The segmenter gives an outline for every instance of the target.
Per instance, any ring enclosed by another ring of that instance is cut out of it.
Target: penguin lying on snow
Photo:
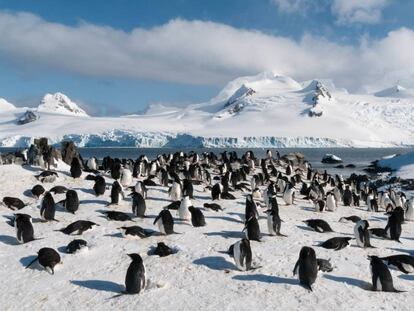
[[[354,215],[351,216],[345,217],[341,217],[339,220],[339,222],[346,222],[350,221],[354,223],[356,223],[362,219],[358,216]]]
[[[75,239],[68,244],[66,248],[66,253],[71,254],[75,253],[80,250],[86,247],[87,247],[87,243],[85,240],[79,239]]]
[[[42,185],[38,184],[40,185],[35,185],[31,190],[31,192],[34,198],[39,199],[39,197],[45,192],[45,188]]]
[[[52,274],[54,274],[54,268],[57,264],[61,263],[61,259],[59,253],[53,249],[45,247],[40,249],[36,258],[26,266],[26,269],[30,267],[34,262],[38,261],[41,266]]]
[[[322,233],[329,232],[333,232],[333,231],[327,222],[321,219],[309,219],[304,221],[305,224],[313,229],[318,232]]]
[[[116,211],[103,211],[101,212],[107,216],[105,217],[109,220],[118,221],[133,221],[131,217],[127,214],[122,212]]]
[[[329,239],[319,245],[320,246],[327,249],[333,249],[337,251],[342,249],[349,245],[349,241],[353,238],[349,237],[336,237]]]
[[[215,203],[204,203],[204,205],[202,205],[206,208],[211,209],[216,212],[224,210],[223,209],[219,204]]]
[[[14,210],[19,210],[25,207],[27,204],[24,203],[21,199],[13,197],[4,197],[3,200],[4,205],[8,207],[9,209]]]
[[[164,243],[162,242],[158,242],[156,247],[152,247],[148,254],[151,255],[157,255],[160,257],[164,257],[177,253],[177,250],[172,248],[171,248]]]
[[[126,226],[118,228],[118,229],[122,230],[122,234],[126,237],[141,238],[146,238],[154,234],[156,232],[155,231],[147,229],[143,229],[142,227],[138,226],[133,226],[125,227]]]
[[[84,220],[79,220],[70,224],[66,227],[59,230],[55,230],[55,231],[59,231],[67,235],[75,234],[76,235],[80,235],[84,232],[93,228],[93,226],[99,226],[99,225],[93,222]]]
[[[404,273],[407,274],[414,272],[414,257],[409,255],[403,254],[398,254],[400,255],[395,255],[379,258],[389,266],[392,266]]]

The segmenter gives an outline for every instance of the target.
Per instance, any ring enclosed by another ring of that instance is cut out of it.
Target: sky
[[[337,86],[346,88],[353,92],[371,92],[397,84],[414,88],[414,18],[414,1],[408,0],[134,0],[60,0],[0,0],[0,96],[18,106],[36,106],[45,93],[62,92],[78,103],[91,114],[101,116],[143,112],[151,104],[179,106],[206,101],[215,96],[228,81],[243,75],[254,75],[265,70],[272,70],[300,81],[316,78],[331,79]]]

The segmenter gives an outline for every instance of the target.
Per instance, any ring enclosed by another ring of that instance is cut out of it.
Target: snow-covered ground
[[[0,104],[0,146],[27,146],[33,137],[49,137],[51,142],[58,143],[63,139],[73,139],[78,145],[91,147],[110,146],[162,147],[166,146],[183,147],[190,145],[210,147],[392,147],[414,145],[414,91],[397,86],[371,94],[350,94],[346,90],[337,88],[328,80],[313,80],[299,83],[290,78],[271,72],[266,72],[256,76],[242,77],[228,83],[218,95],[206,103],[193,104],[183,108],[167,107],[157,105],[150,107],[145,114],[116,117],[90,117],[75,103],[66,96],[59,93],[46,95],[38,108],[31,108],[39,116],[36,121],[19,126],[16,122],[28,108],[17,108],[2,100]]]
[[[372,238],[373,249],[357,248],[354,241],[345,249],[337,252],[314,246],[318,258],[330,259],[336,269],[329,273],[320,272],[311,292],[298,285],[297,279],[292,276],[292,270],[302,246],[313,246],[334,236],[353,236],[353,223],[337,222],[341,216],[357,215],[370,221],[371,227],[385,227],[387,217],[381,213],[366,212],[366,205],[356,208],[340,206],[337,212],[315,213],[311,204],[301,199],[293,206],[285,206],[279,197],[280,215],[283,220],[281,232],[288,237],[272,237],[265,234],[262,242],[251,242],[255,265],[263,267],[249,272],[240,272],[234,268],[232,259],[221,253],[242,237],[245,196],[237,193],[237,201],[219,201],[225,211],[217,212],[205,210],[207,226],[195,229],[187,223],[177,222],[174,230],[183,234],[164,236],[154,236],[141,240],[132,240],[121,237],[119,227],[123,225],[137,225],[158,231],[152,224],[155,216],[169,201],[165,187],[151,187],[148,194],[147,207],[148,218],[134,222],[111,222],[101,217],[100,210],[108,210],[109,191],[102,197],[96,198],[92,193],[93,181],[73,180],[68,174],[68,168],[61,164],[57,181],[52,184],[44,184],[47,189],[55,185],[63,185],[77,190],[81,200],[81,206],[76,216],[60,210],[56,213],[57,222],[39,223],[39,202],[23,194],[39,182],[33,176],[39,171],[35,168],[12,165],[0,166],[0,197],[16,196],[31,204],[20,211],[34,216],[35,235],[42,239],[21,245],[16,243],[14,228],[7,225],[4,217],[0,224],[0,296],[1,310],[54,310],[58,308],[83,310],[88,309],[115,310],[127,309],[154,310],[289,310],[352,310],[356,308],[367,310],[411,310],[414,302],[414,274],[405,275],[396,270],[391,270],[395,287],[406,292],[402,293],[369,292],[371,277],[367,255],[414,254],[414,223],[404,223],[401,243]],[[122,290],[125,276],[130,260],[126,253],[138,252],[143,256],[149,280],[149,288],[140,294],[110,299]],[[89,250],[78,254],[70,255],[60,251],[74,238],[55,231],[79,219],[95,221],[101,225],[81,236],[90,246]],[[51,247],[59,250],[63,262],[52,276],[43,270],[25,268],[41,247]],[[301,221],[311,218],[322,218],[329,222],[335,232],[323,234],[308,230]],[[148,249],[160,241],[178,249],[178,253],[164,258],[147,255]],[[211,202],[209,192],[204,192],[201,186],[195,186],[195,207],[202,207],[204,202]],[[122,205],[111,209],[131,213],[131,204],[128,200]],[[265,214],[260,210],[261,217],[259,221],[262,232],[267,233]],[[12,211],[0,205],[0,216],[12,215]],[[55,201],[62,199],[63,195],[55,195]],[[107,178],[108,185],[113,182]]]

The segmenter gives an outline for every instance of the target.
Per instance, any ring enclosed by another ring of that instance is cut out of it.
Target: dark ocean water
[[[348,175],[355,171],[360,171],[374,160],[393,154],[403,154],[414,150],[414,148],[282,148],[278,149],[270,149],[274,152],[278,150],[281,155],[291,152],[300,152],[304,154],[307,160],[311,163],[314,168],[323,169],[327,169],[329,173],[340,173],[344,175]],[[182,149],[166,148],[118,148],[79,148],[80,153],[84,159],[94,156],[101,160],[105,156],[110,155],[111,157],[136,159],[144,153],[150,159],[155,158],[158,154],[169,153],[173,153],[181,150],[185,152],[194,151],[199,153],[212,151],[218,153],[225,151],[236,151],[240,156],[248,150],[252,150],[256,157],[264,157],[266,152],[267,148],[253,148],[249,149],[239,148],[197,148],[193,149],[189,148]],[[337,165],[329,165],[321,163],[321,160],[326,153],[334,154],[342,158],[344,165],[351,164],[357,165],[355,169],[339,169],[333,168]],[[13,152],[18,148],[0,148],[0,152]]]

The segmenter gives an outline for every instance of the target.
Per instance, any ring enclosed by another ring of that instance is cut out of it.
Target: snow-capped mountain
[[[0,98],[0,113],[4,111],[8,111],[13,110],[16,108],[15,106],[4,99],[2,98]]]
[[[6,122],[16,119],[16,114],[27,111],[17,108],[11,112],[0,112],[0,144],[4,146],[20,146],[28,144],[32,137],[46,136],[57,143],[64,139],[71,139],[81,146],[196,147],[375,147],[414,146],[414,94],[411,89],[393,88],[372,94],[352,94],[343,89],[337,88],[330,80],[318,79],[301,82],[274,72],[266,72],[255,76],[241,77],[229,82],[218,95],[207,102],[180,107],[170,107],[159,105],[150,108],[145,114],[120,117],[90,117],[85,121],[86,113],[62,94],[46,95],[37,111],[38,117],[35,121],[19,126],[14,122]]]
[[[70,98],[63,94],[58,92],[54,94],[46,94],[41,101],[37,109],[38,112],[43,112],[61,114],[67,115],[82,116],[87,116],[89,115],[74,102]]]

